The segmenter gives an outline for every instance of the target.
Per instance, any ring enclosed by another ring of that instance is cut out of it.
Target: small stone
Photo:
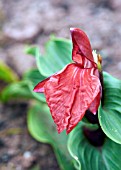
[[[35,158],[30,151],[25,151],[27,152],[24,152],[22,160],[22,165],[24,168],[28,168],[32,166],[35,160]]]
[[[32,156],[30,151],[26,151],[23,155],[24,158],[27,159],[28,159]]]
[[[1,160],[3,163],[7,163],[11,157],[9,154],[6,153],[2,155]]]

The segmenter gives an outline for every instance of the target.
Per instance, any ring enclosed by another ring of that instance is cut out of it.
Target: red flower
[[[83,117],[85,114],[86,110],[90,109],[90,111],[94,114],[96,114],[98,107],[100,103],[101,91],[101,84],[99,78],[99,73],[97,68],[97,64],[95,63],[93,58],[91,46],[88,38],[85,33],[81,30],[77,28],[73,28],[72,30],[71,28],[71,33],[73,45],[72,58],[75,63],[68,64],[63,70],[53,75],[39,83],[35,86],[34,91],[37,92],[44,92],[46,99],[47,102],[51,112],[53,119],[57,126],[58,132],[59,133],[66,129],[67,133],[68,134],[77,124]]]

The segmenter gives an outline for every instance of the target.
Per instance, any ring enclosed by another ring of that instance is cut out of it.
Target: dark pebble
[[[9,163],[7,162],[11,159],[11,155],[8,154],[7,153],[3,154],[0,158],[0,163]]]

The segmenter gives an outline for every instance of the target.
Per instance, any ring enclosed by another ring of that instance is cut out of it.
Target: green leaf
[[[106,137],[104,144],[102,147],[95,147],[89,143],[89,142],[84,135],[82,130],[84,125],[81,121],[71,133],[69,137],[68,144],[68,148],[71,155],[77,162],[76,170],[120,170],[121,168],[121,163],[120,159],[121,151],[121,145],[117,144],[108,138]]]
[[[104,99],[103,106],[100,106],[99,111],[99,121],[102,129],[107,136],[114,141],[120,144],[121,144],[121,81],[113,77],[107,73],[104,72],[103,77],[104,75]]]
[[[6,82],[7,83],[18,81],[19,78],[18,77],[16,73],[8,66],[4,63],[5,62],[0,61],[0,80],[2,80]]]
[[[43,80],[44,78],[45,80],[45,77],[41,75],[39,71],[37,69],[33,69],[29,71],[23,76],[23,80],[16,83],[13,83],[7,86],[3,91],[0,97],[0,101],[1,100],[4,102],[6,102],[11,99],[15,99],[19,98],[17,99],[23,98],[28,99],[35,98],[44,102],[46,101],[45,98],[44,94],[42,93],[37,93],[33,92],[33,90],[36,84]]]
[[[33,97],[30,91],[26,82],[24,81],[20,81],[22,82],[13,83],[9,85],[5,88],[4,89],[1,94],[1,97],[0,97],[3,102],[6,102],[13,99],[15,100],[16,99],[20,100],[21,98],[24,99],[28,99],[33,98]]]
[[[72,46],[71,42],[69,40],[56,38],[51,38],[51,40],[46,44],[45,49],[46,52],[45,52],[44,56],[41,55],[39,49],[36,50],[36,60],[38,68],[41,74],[47,77],[53,74],[54,74],[62,69],[63,69],[63,67],[73,61],[71,59]]]
[[[68,137],[64,132],[60,134],[58,134],[53,121],[50,114],[49,109],[46,104],[38,103],[37,104],[30,108],[29,112],[28,113],[28,127],[30,132],[34,138],[40,142],[48,143],[51,144],[54,150],[58,161],[62,170],[74,170],[73,164],[72,162],[72,158],[71,158],[67,149],[67,141]]]
[[[39,49],[35,46],[27,46],[25,49],[25,53],[33,56],[34,58],[36,55],[36,50],[37,50]]]
[[[29,82],[28,83],[28,84],[30,91],[35,98],[44,102],[46,101],[45,98],[44,94],[42,93],[37,93],[33,91],[34,87],[41,81],[47,77],[42,76],[38,70],[37,69],[33,69],[29,71],[24,75],[23,79]]]

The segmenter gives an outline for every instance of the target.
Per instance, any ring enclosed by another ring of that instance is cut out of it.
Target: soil
[[[54,170],[59,170],[59,167],[51,147],[48,145],[40,143],[36,141],[30,136],[28,131],[27,129],[26,114],[28,106],[28,103],[22,103],[18,102],[20,103],[11,103],[4,105],[0,105],[0,170],[22,170],[26,169],[31,170]]]
[[[92,47],[98,51],[103,56],[103,69],[107,71],[117,78],[121,78],[121,50],[120,46],[121,42],[121,17],[120,13],[121,9],[121,0],[76,0],[38,0],[0,0],[0,60],[5,62],[21,77],[24,72],[28,69],[35,66],[34,58],[25,54],[24,50],[26,45],[31,44],[39,45],[42,52],[44,51],[44,43],[49,39],[50,33],[60,37],[70,38],[69,27],[78,27],[86,32],[91,42]],[[53,152],[52,148],[48,145],[36,142],[29,134],[26,125],[26,114],[28,103],[23,101],[24,102],[10,102],[6,104],[0,104],[0,170],[32,170],[32,168],[38,170],[60,170]],[[0,83],[1,88],[6,85],[1,82]]]

